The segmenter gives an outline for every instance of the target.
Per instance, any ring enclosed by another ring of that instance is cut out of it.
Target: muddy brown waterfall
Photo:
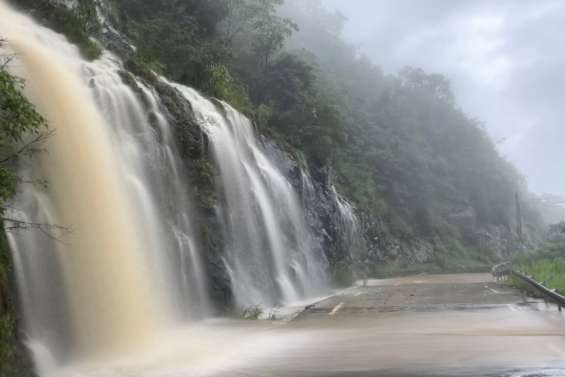
[[[22,303],[26,315],[27,335],[51,353],[80,356],[123,355],[137,352],[154,343],[162,332],[195,313],[200,317],[209,307],[198,247],[190,222],[191,208],[182,177],[164,189],[160,183],[178,172],[180,164],[170,137],[159,140],[149,120],[149,114],[131,89],[123,83],[118,73],[121,68],[119,60],[108,54],[96,62],[88,63],[81,59],[77,50],[61,36],[37,24],[0,3],[0,34],[7,39],[8,52],[17,56],[11,69],[26,80],[26,94],[46,119],[54,134],[48,139],[45,152],[22,168],[22,175],[31,179],[43,178],[48,184],[46,189],[33,185],[24,185],[13,207],[20,209],[13,214],[23,220],[56,224],[69,229],[55,234],[17,232],[9,235],[14,253]],[[160,113],[158,100],[149,88],[144,88],[145,101],[153,104],[152,112],[162,135],[166,135],[168,125]]]

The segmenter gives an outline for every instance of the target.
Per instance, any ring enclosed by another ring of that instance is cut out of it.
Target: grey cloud
[[[349,19],[344,35],[388,72],[394,72],[406,65],[418,66],[430,71],[443,73],[451,79],[455,93],[465,111],[484,120],[490,133],[495,141],[507,140],[499,145],[502,153],[515,163],[527,178],[532,190],[539,193],[548,192],[565,196],[565,73],[565,1],[556,0],[323,0],[327,7],[340,9]]]

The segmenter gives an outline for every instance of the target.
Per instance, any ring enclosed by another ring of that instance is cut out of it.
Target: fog
[[[366,54],[387,73],[394,73],[406,65],[421,67],[427,71],[441,73],[449,77],[458,101],[466,112],[481,119],[503,155],[513,162],[527,178],[530,189],[537,194],[549,193],[565,196],[565,173],[563,166],[565,151],[562,145],[565,140],[564,118],[565,78],[563,71],[565,64],[565,2],[560,0],[485,0],[463,1],[439,0],[324,0],[326,7],[340,11],[348,20],[344,30],[344,37],[357,46],[361,53]]]

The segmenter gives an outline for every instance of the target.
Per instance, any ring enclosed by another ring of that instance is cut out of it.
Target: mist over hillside
[[[395,73],[406,65],[418,66],[428,71],[441,72],[451,80],[454,91],[462,108],[469,114],[480,118],[502,154],[512,161],[527,178],[530,189],[537,194],[551,194],[565,196],[565,176],[560,165],[565,159],[562,143],[565,138],[565,130],[562,126],[565,115],[561,100],[565,95],[565,83],[562,71],[565,60],[563,49],[556,47],[565,44],[564,33],[556,32],[565,21],[565,5],[560,1],[466,1],[452,2],[440,0],[424,1],[361,1],[324,0],[321,4],[331,10],[338,9],[347,20],[342,35],[361,52],[368,56],[388,73]]]

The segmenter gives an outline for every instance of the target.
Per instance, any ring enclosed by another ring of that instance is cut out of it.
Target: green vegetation
[[[519,192],[526,201],[524,205],[525,228],[540,228],[540,220],[530,202],[523,179],[512,166],[499,155],[480,122],[465,115],[457,105],[448,80],[443,75],[427,73],[417,68],[407,67],[394,76],[386,76],[365,57],[359,55],[357,51],[337,37],[344,21],[338,14],[332,14],[313,2],[306,5],[298,1],[290,1],[286,13],[293,16],[302,30],[290,44],[294,49],[309,50],[318,66],[317,73],[324,91],[337,106],[342,128],[347,134],[346,142],[335,149],[332,161],[341,191],[359,207],[367,210],[369,215],[383,218],[392,232],[405,238],[421,238],[451,244],[456,240],[468,247],[467,235],[476,225],[515,228],[515,193]]]
[[[37,149],[38,145],[46,136],[46,122],[22,94],[23,82],[6,71],[9,61],[7,57],[0,57],[0,217],[5,229],[24,226],[25,224],[13,221],[5,218],[5,204],[16,192],[17,186],[20,182],[17,173],[17,162],[21,157],[34,153]],[[17,376],[32,376],[30,363],[18,338],[15,307],[12,300],[14,290],[11,286],[12,267],[9,250],[4,233],[0,234],[0,367],[0,377]]]
[[[16,322],[12,316],[4,315],[0,315],[0,361],[2,368],[0,371],[0,377],[21,377],[34,376],[30,362],[23,357],[21,346],[15,342],[17,331]]]
[[[0,367],[0,377],[30,377],[34,376],[31,361],[23,345],[19,340],[19,332],[17,324],[14,305],[11,300],[14,290],[10,285],[11,268],[10,253],[3,232],[0,236]]]
[[[0,202],[4,202],[9,199],[15,194],[18,181],[15,168],[15,162],[23,155],[33,153],[36,149],[37,143],[42,140],[46,126],[45,120],[37,113],[35,109],[22,94],[23,81],[13,76],[5,70],[8,60],[0,63]],[[1,207],[0,215],[3,215],[4,207]]]
[[[565,259],[561,258],[560,259],[550,260],[545,259],[531,262],[520,266],[519,269],[534,277],[539,281],[544,283],[544,285],[552,289],[555,289],[561,293],[565,293]]]
[[[346,287],[352,286],[354,282],[354,272],[352,266],[348,263],[341,261],[330,267],[333,274],[333,281],[337,286]]]
[[[465,249],[459,253],[451,253],[439,245],[434,252],[434,257],[432,261],[428,263],[418,263],[414,264],[394,262],[388,264],[378,265],[374,265],[368,276],[378,278],[386,278],[398,276],[421,274],[458,273],[490,272],[492,266],[495,260],[494,257],[484,257],[490,253]]]
[[[546,287],[557,290],[560,294],[565,294],[565,241],[561,240],[552,240],[550,239],[543,244],[534,252],[524,255],[519,256],[513,263],[513,268],[534,277],[538,281],[543,282]]]

